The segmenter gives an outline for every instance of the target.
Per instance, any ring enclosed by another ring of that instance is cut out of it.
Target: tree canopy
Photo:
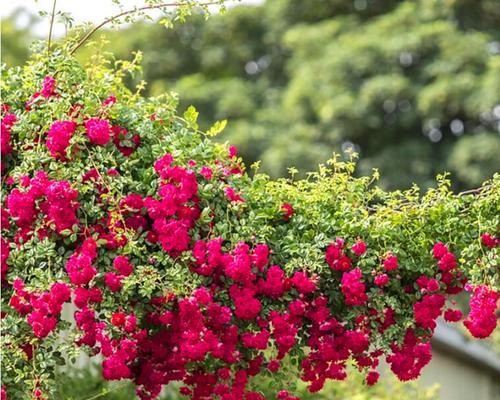
[[[358,151],[361,157],[360,168],[366,174],[373,168],[379,168],[383,176],[382,184],[388,187],[408,187],[413,182],[426,186],[431,185],[436,173],[451,171],[458,188],[474,187],[500,169],[500,140],[499,135],[500,109],[500,12],[494,1],[443,2],[439,0],[395,1],[353,1],[348,0],[316,1],[278,0],[255,6],[240,6],[229,9],[227,13],[204,21],[201,17],[169,30],[153,25],[134,26],[109,36],[114,52],[124,58],[132,49],[144,50],[144,77],[150,84],[147,92],[156,94],[170,89],[180,94],[181,108],[194,104],[202,116],[202,126],[207,127],[217,120],[228,118],[230,122],[224,138],[239,146],[247,163],[262,160],[262,169],[275,177],[286,175],[288,166],[304,171],[313,170],[318,161],[326,161],[333,152]]]

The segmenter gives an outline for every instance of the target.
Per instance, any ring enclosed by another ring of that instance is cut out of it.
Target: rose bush
[[[464,319],[453,303],[453,296],[467,289],[472,295],[471,310],[464,323],[474,337],[485,338],[495,329],[498,285],[499,176],[495,177],[473,194],[453,195],[446,176],[438,177],[438,187],[423,194],[416,188],[403,192],[385,192],[375,186],[377,176],[355,177],[355,162],[334,159],[304,180],[286,179],[274,181],[257,170],[248,174],[235,148],[211,140],[225,125],[220,122],[207,132],[199,132],[193,107],[180,116],[177,112],[175,95],[147,98],[125,88],[123,78],[138,69],[135,62],[109,64],[99,53],[89,65],[81,66],[64,47],[49,55],[36,55],[25,67],[2,69],[2,384],[2,399],[52,399],[55,366],[72,360],[81,351],[101,358],[105,380],[131,379],[141,399],[156,399],[163,385],[175,380],[182,382],[181,393],[193,399],[265,399],[252,383],[262,373],[277,382],[276,399],[295,399],[282,366],[293,367],[312,393],[321,389],[327,380],[344,380],[349,362],[365,373],[368,386],[377,383],[379,359],[385,359],[400,380],[414,380],[431,358],[430,339],[441,315],[453,323]],[[62,309],[73,304],[73,321],[61,319]]]

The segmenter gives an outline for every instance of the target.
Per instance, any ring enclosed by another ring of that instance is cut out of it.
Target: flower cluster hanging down
[[[108,380],[130,379],[135,383],[139,399],[154,399],[168,382],[181,381],[181,393],[192,399],[259,400],[265,397],[251,386],[253,377],[262,374],[279,377],[283,366],[296,358],[298,374],[312,392],[320,391],[327,380],[345,380],[350,362],[366,374],[366,383],[373,386],[379,378],[378,365],[383,358],[400,380],[416,379],[431,359],[431,339],[440,317],[451,323],[461,321],[474,337],[486,338],[496,329],[498,297],[494,269],[499,241],[494,230],[496,216],[487,201],[463,200],[451,195],[435,200],[428,215],[424,206],[407,213],[405,222],[396,211],[371,213],[361,199],[369,193],[365,178],[353,178],[347,171],[317,176],[316,182],[273,182],[263,175],[248,176],[235,148],[216,144],[197,131],[189,117],[177,118],[174,107],[165,107],[161,101],[137,99],[117,81],[71,78],[85,71],[75,64],[56,78],[40,76],[37,93],[7,91],[2,109],[2,304],[2,322],[6,328],[17,325],[12,335],[5,335],[2,398],[50,399],[50,381],[43,378],[43,368],[54,368],[50,361],[34,370],[36,352],[48,360],[59,357],[48,344],[57,343],[63,330],[72,330],[67,343],[93,356],[101,355],[103,376]],[[435,227],[460,208],[482,216],[482,228],[463,232],[455,225],[466,221],[447,222],[440,233]],[[451,298],[464,290],[471,292],[470,313],[464,318]],[[283,386],[276,394],[277,400],[297,399]],[[63,308],[69,309],[75,324],[71,327],[62,319]],[[5,73],[11,88],[22,83],[10,72]],[[14,369],[25,372],[28,384],[17,381]]]

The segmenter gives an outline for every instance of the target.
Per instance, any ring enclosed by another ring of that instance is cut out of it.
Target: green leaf
[[[227,124],[227,120],[225,119],[221,121],[216,121],[212,127],[206,132],[206,135],[210,137],[214,137],[216,136],[224,130]]]
[[[191,105],[187,109],[184,113],[183,116],[187,123],[189,128],[191,128],[197,130],[198,126],[197,121],[199,113],[196,111],[195,107]]]

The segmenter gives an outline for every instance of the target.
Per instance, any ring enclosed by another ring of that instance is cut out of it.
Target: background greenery
[[[407,1],[385,0],[273,0],[257,5],[245,5],[232,8],[224,15],[211,18],[192,18],[170,30],[155,24],[136,24],[119,32],[108,32],[109,46],[117,58],[130,58],[131,51],[143,50],[144,75],[136,79],[146,79],[148,95],[171,90],[179,93],[182,108],[192,104],[200,111],[202,129],[210,126],[215,120],[228,119],[229,125],[223,138],[238,146],[247,164],[262,159],[262,170],[274,177],[286,175],[288,167],[294,166],[303,171],[314,170],[318,162],[328,159],[332,153],[354,149],[360,153],[362,174],[379,167],[385,188],[408,188],[413,182],[428,187],[438,172],[451,171],[457,190],[476,186],[500,169],[500,10],[497,0],[419,0]],[[26,57],[27,30],[17,28],[12,22],[15,16],[2,25],[2,53],[6,64],[20,64]],[[81,58],[87,58],[93,50],[89,48],[82,51]]]
[[[366,386],[363,382],[364,377],[352,368],[346,381],[329,381],[321,392],[312,394],[307,390],[307,384],[294,378],[294,384],[298,385],[295,392],[302,400],[311,400],[315,399],[324,400],[387,400],[400,399],[423,400],[437,400],[438,386],[424,389],[420,387],[415,383],[401,383],[393,376],[387,376],[383,381],[372,387]],[[100,367],[92,363],[87,369],[76,368],[68,370],[64,369],[57,378],[58,385],[57,392],[58,398],[68,400],[131,400],[134,392],[133,386],[129,381],[113,382],[104,381],[101,377]],[[270,399],[274,398],[276,390],[271,379],[259,377],[255,382],[254,387]],[[184,398],[178,394],[177,386],[170,384],[163,391],[161,400],[180,400]]]

